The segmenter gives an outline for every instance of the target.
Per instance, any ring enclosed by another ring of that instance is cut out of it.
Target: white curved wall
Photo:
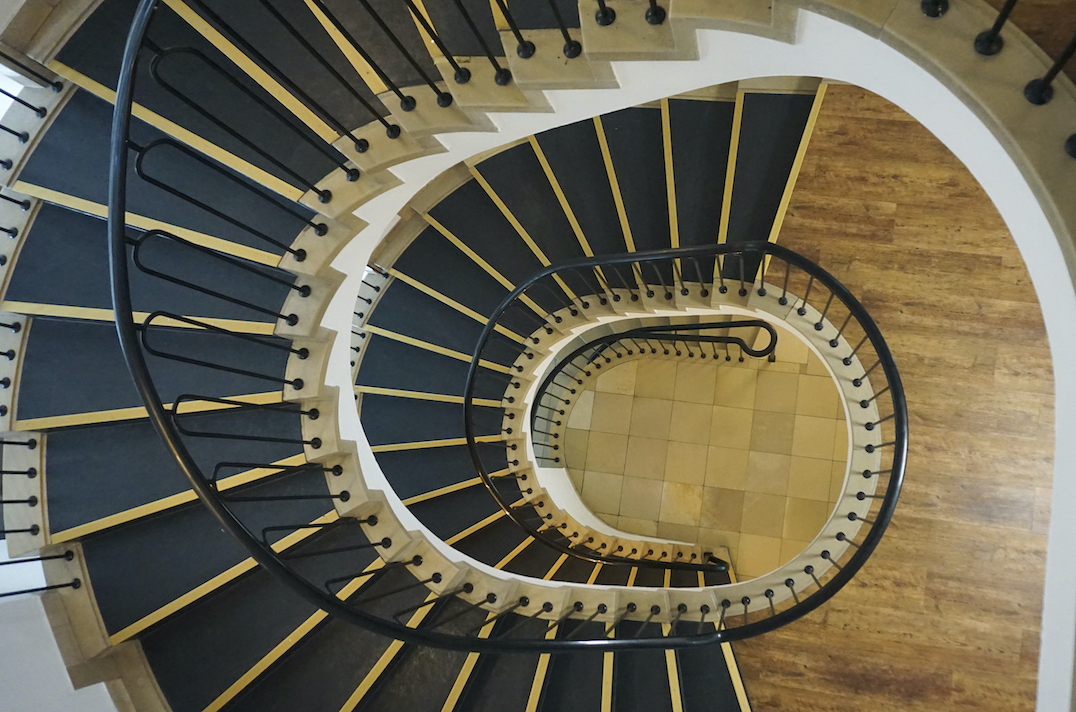
[[[830,19],[802,12],[794,45],[723,31],[699,32],[699,61],[614,63],[620,89],[546,92],[556,114],[493,114],[499,134],[467,133],[441,136],[449,152],[414,161],[395,170],[405,183],[362,207],[357,213],[371,225],[343,251],[333,265],[350,275],[328,311],[324,325],[346,334],[361,272],[372,250],[396,220],[396,214],[418,189],[445,169],[474,154],[542,130],[701,87],[760,76],[805,75],[841,80],[867,88],[895,103],[932,131],[961,159],[990,196],[1011,231],[1026,262],[1042,306],[1054,364],[1070,363],[1076,355],[1076,293],[1052,229],[1017,167],[983,123],[947,89],[924,70],[882,42]],[[1038,710],[1068,710],[1071,696],[1076,620],[1076,518],[1053,516],[1050,525],[1040,659]],[[1076,372],[1059,368],[1056,372],[1056,463],[1076,463],[1076,397]],[[369,480],[381,475],[367,446],[355,409],[345,407],[340,414],[342,436],[360,443],[362,462]],[[352,388],[347,339],[337,340],[329,375],[329,382],[347,392]],[[1063,465],[1055,469],[1052,512],[1065,513],[1067,503],[1076,501],[1076,481]],[[415,529],[421,526],[403,510],[405,521]]]

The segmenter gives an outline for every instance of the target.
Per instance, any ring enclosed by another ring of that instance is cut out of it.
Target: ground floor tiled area
[[[775,363],[749,358],[745,363],[652,356],[609,367],[576,401],[567,424],[564,461],[585,504],[608,524],[629,532],[729,548],[739,577],[761,576],[792,558],[812,540],[830,514],[843,483],[847,459],[847,431],[837,389],[821,362],[791,335],[782,335]]]

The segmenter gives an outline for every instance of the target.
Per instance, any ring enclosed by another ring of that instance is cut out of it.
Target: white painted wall
[[[549,128],[706,86],[761,76],[820,76],[862,86],[894,102],[926,126],[960,158],[990,196],[1011,231],[1031,274],[1044,314],[1054,363],[1071,363],[1076,355],[1076,292],[1053,231],[1018,168],[984,123],[942,84],[894,49],[834,20],[802,11],[795,44],[788,45],[762,38],[723,31],[699,32],[699,61],[617,63],[613,66],[621,86],[617,89],[546,92],[555,114],[494,114],[500,134],[469,133],[441,136],[449,152],[413,161],[394,170],[405,182],[356,211],[369,225],[340,255],[333,265],[349,275],[326,314],[324,325],[346,334],[362,270],[374,248],[397,219],[397,213],[418,190],[442,171],[474,154]],[[1070,709],[1076,636],[1076,517],[1053,516],[1049,532],[1037,709],[1052,712]],[[1076,479],[1069,464],[1076,460],[1076,371],[1060,369],[1055,373],[1057,446],[1052,511],[1063,514],[1076,499]],[[342,437],[357,441],[367,481],[389,490],[370,452],[355,410],[345,406],[339,413]],[[348,339],[336,343],[329,371],[328,382],[346,392],[352,388]],[[421,530],[421,524],[401,506],[397,508],[407,527]],[[389,491],[388,501],[399,504]]]

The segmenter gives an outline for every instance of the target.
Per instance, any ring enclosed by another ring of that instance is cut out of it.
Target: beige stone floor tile
[[[594,513],[597,518],[603,522],[614,528],[618,528],[619,517],[615,515],[599,513]]]
[[[597,377],[595,384],[595,391],[600,392],[627,395],[633,395],[635,391],[639,361],[634,360],[611,368]]]
[[[595,512],[613,515],[618,515],[624,476],[617,474],[588,470],[585,473],[583,490],[581,492],[581,499],[588,508]]]
[[[673,404],[669,439],[673,441],[693,443],[707,445],[710,441],[712,416],[713,410],[712,405],[676,400]]]
[[[787,496],[829,502],[830,500],[830,487],[832,471],[832,462],[828,460],[805,458],[792,455],[790,462]]]
[[[777,413],[756,411],[753,416],[749,449],[756,451],[780,454],[792,454],[792,450],[795,421],[795,416],[791,413]]]
[[[619,515],[637,519],[657,520],[659,516],[663,487],[661,481],[631,477],[624,477],[619,508]]]
[[[779,332],[777,347],[775,351],[775,355],[778,362],[801,364],[807,364],[811,352],[808,346],[796,336],[783,327]]]
[[[743,490],[746,484],[748,457],[748,451],[737,449],[709,446],[707,456],[706,472],[704,484],[708,487],[718,487]]]
[[[636,397],[671,400],[674,394],[676,374],[676,362],[671,360],[654,358],[638,360],[635,393]]]
[[[813,375],[830,377],[830,373],[820,358],[813,353],[810,353],[808,357],[806,373],[809,375]]]
[[[702,486],[670,482],[664,482],[659,521],[676,524],[698,526],[701,514],[702,498]]]
[[[624,472],[626,476],[656,480],[664,479],[665,468],[667,456],[668,441],[663,439],[655,439],[629,436]]]
[[[577,492],[581,492],[585,478],[585,471],[581,469],[569,468],[568,470],[569,476]]]
[[[799,375],[805,371],[805,367],[803,364],[784,362],[785,361],[770,362],[765,359],[756,359],[749,359],[753,362],[760,373],[766,372]]]
[[[755,412],[762,411],[788,413],[796,413],[796,408],[799,378],[797,374],[772,371],[760,370],[757,377],[755,404]]]
[[[839,400],[836,384],[830,378],[818,376],[802,375],[799,378],[795,413],[805,415],[830,418],[834,417]]]
[[[673,404],[672,400],[663,400],[641,397],[637,395],[633,401],[629,431],[630,435],[643,437],[667,440],[669,437]]]
[[[746,492],[744,496],[744,505],[740,530],[744,533],[778,538],[782,536],[785,514],[785,503],[786,497],[782,496],[750,492]],[[587,476],[589,484],[590,472]]]
[[[594,391],[590,390],[586,390],[577,397],[567,420],[567,428],[590,430],[593,409],[594,399]]]
[[[785,496],[787,492],[790,469],[790,457],[786,455],[754,451],[749,451],[745,490],[749,491],[775,495]]]
[[[708,446],[701,444],[675,442],[669,441],[664,476],[665,481],[695,485],[704,485]]]
[[[695,526],[662,522],[657,522],[657,536],[662,538],[694,544],[698,541],[699,526]]]
[[[780,564],[781,547],[782,539],[775,537],[760,536],[744,533],[739,538],[735,572],[740,579],[756,578],[776,569]]]
[[[739,545],[740,533],[737,531],[730,531],[710,529],[700,526],[698,534],[698,544],[703,547],[712,550],[722,547],[726,547],[734,554]]]
[[[597,392],[594,397],[593,413],[590,432],[601,432],[627,435],[630,429],[633,400],[633,396],[606,392]]]
[[[830,494],[829,501],[835,504],[841,496],[844,488],[846,476],[848,468],[847,462],[840,462],[834,461],[832,464],[830,484]]]
[[[799,541],[811,541],[818,535],[827,520],[830,510],[827,502],[789,497],[786,501],[783,538]]]
[[[590,434],[588,430],[584,430],[569,428],[565,430],[563,450],[564,448],[564,461],[566,466],[570,468],[584,469],[587,457],[587,453]]]
[[[843,419],[835,421],[834,436],[833,442],[832,459],[838,461],[845,461],[848,457],[848,431],[846,423]]]
[[[809,542],[798,541],[787,539],[782,539],[781,544],[781,551],[779,559],[779,565],[783,566],[789,562],[805,550]]]
[[[711,430],[709,443],[715,446],[747,450],[750,446],[754,414],[752,410],[720,406],[714,406],[711,422]]]
[[[798,415],[795,418],[795,424],[792,448],[792,454],[799,456],[823,459],[828,457],[832,458],[835,433],[836,421],[830,418],[819,418],[810,416]]]
[[[708,405],[712,405],[718,369],[717,364],[711,361],[707,362],[695,361],[682,361],[677,364],[676,379],[674,389],[674,400]]]
[[[586,458],[586,465],[584,469],[622,475],[624,471],[628,439],[626,435],[590,432]]]
[[[713,399],[714,405],[739,408],[754,409],[756,387],[758,372],[752,369],[732,368],[727,368],[723,365],[718,368]]]
[[[618,519],[617,528],[630,534],[634,534],[640,536],[647,536],[656,537],[658,522],[651,520],[643,520],[620,516]]]
[[[741,490],[737,490],[712,487],[704,487],[703,494],[703,502],[700,517],[700,527],[726,531],[740,531],[743,513],[743,506],[745,493]]]

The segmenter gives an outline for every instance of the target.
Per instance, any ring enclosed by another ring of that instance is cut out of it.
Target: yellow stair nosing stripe
[[[637,252],[628,220],[623,198],[616,175],[603,124],[600,117],[593,117],[595,129],[606,170],[626,246],[628,252]]]
[[[545,254],[533,239],[528,232],[492,187],[479,172],[477,166],[469,165],[468,167],[473,177],[480,185],[505,218],[513,227],[534,255],[545,268],[552,264]],[[577,296],[557,273],[552,277],[571,300],[575,300]]]
[[[450,494],[481,484],[482,482],[480,476],[454,484],[446,486],[423,494],[413,496],[401,501],[405,506],[409,506]]]
[[[509,292],[513,291],[516,287],[499,272],[431,215],[423,212],[422,217],[444,237],[485,271]],[[526,304],[540,316],[545,317],[545,311],[525,294],[520,294],[519,300]]]
[[[737,91],[734,110],[729,149],[727,160],[725,181],[722,199],[722,213],[719,221],[718,244],[724,244],[727,240],[730,213],[732,201],[733,184],[735,179],[735,171],[738,153],[745,94],[743,91]]]
[[[69,541],[174,508],[184,504],[196,501],[197,497],[193,490],[187,490],[170,496],[71,528],[50,534],[49,542],[54,544]],[[220,491],[226,491],[265,478],[280,471],[272,468],[256,468],[219,480],[218,487]],[[280,460],[272,464],[288,467],[302,465],[308,460],[301,454]]]
[[[245,573],[256,568],[257,564],[252,558],[248,558],[177,598],[148,615],[109,637],[110,643],[114,645],[124,641],[160,622]],[[315,533],[318,529],[302,529],[286,536],[274,543],[271,548],[278,553],[294,546]],[[313,521],[312,524],[329,524],[339,516],[335,510]]]
[[[395,452],[413,450],[466,445],[468,440],[464,437],[446,439],[377,445],[370,448],[373,453],[389,452]],[[476,436],[475,441],[481,443],[501,442],[503,439],[501,435]]]
[[[241,70],[323,140],[331,145],[339,135],[311,110],[289,92],[206,20],[193,10],[182,0],[163,0],[167,5],[208,42],[223,54]]]
[[[403,647],[404,643],[398,640],[394,640],[368,673],[352,695],[348,698],[340,712],[351,712],[355,709],[372,687],[375,682],[384,672],[392,661]],[[432,609],[433,605],[426,605],[414,613],[407,623],[408,627],[415,628],[422,622]],[[437,598],[437,594],[430,594],[424,601],[429,603]]]
[[[303,196],[303,191],[213,143],[137,103],[133,103],[131,111],[132,115],[187,145],[282,196],[293,201],[297,201]],[[47,65],[53,72],[110,104],[115,104],[115,91],[54,59]]]
[[[532,135],[529,140],[537,158],[560,204],[565,215],[568,220],[585,255],[593,258],[594,253],[587,239],[575,214],[568,201],[564,192],[535,136]]]
[[[193,243],[225,254],[268,266],[276,267],[282,258],[271,253],[146,217],[129,212],[125,215],[125,223],[129,226],[144,230],[162,230]],[[107,220],[108,214],[107,206],[19,180],[11,188],[16,191],[41,200],[63,206],[69,209]]]
[[[666,649],[664,652],[672,706],[674,712],[684,712],[683,705],[683,698],[679,673],[676,657],[676,651],[672,649]],[[662,627],[664,635],[669,636],[672,629],[671,625],[663,623]]]
[[[389,274],[414,288],[484,325],[489,321],[486,317],[432,288],[394,268],[389,268]],[[526,338],[497,323],[494,330],[520,343],[524,343]]]
[[[236,681],[203,710],[203,712],[218,712],[278,660],[317,627],[329,614],[319,609],[261,659],[246,673]],[[359,577],[355,578],[336,594],[338,599],[346,600],[368,582],[373,573],[384,566],[384,561],[376,558]]]
[[[467,363],[471,362],[472,356],[401,334],[387,330],[376,326],[366,325],[361,328],[368,332],[435,353],[459,360]],[[510,368],[481,358],[479,364],[488,369],[510,375]]]
[[[789,175],[768,239],[772,243],[776,242],[784,221],[808,148],[815,127],[817,123],[828,84],[823,81],[818,87]]]
[[[543,578],[543,580],[552,580],[553,577],[568,558],[568,554],[562,554]]]
[[[506,515],[505,510],[499,510],[473,525],[454,535],[445,541],[447,545],[452,546],[471,535],[491,524]]]
[[[315,3],[310,0],[304,0],[307,7],[321,25],[340,51],[352,66],[355,71],[375,96],[387,91],[388,87],[373,68],[352,45]]]
[[[4,300],[0,302],[0,310],[32,316],[41,316],[109,322],[114,322],[114,313],[112,309],[36,303]],[[211,317],[185,315],[186,318],[195,319],[206,324],[246,334],[263,335],[273,335],[275,328],[275,322],[259,322]],[[154,323],[160,326],[193,329],[200,328],[185,322],[164,318]],[[149,316],[150,312],[133,312],[135,323],[142,324]]]
[[[138,419],[147,417],[147,412],[144,406],[126,408],[17,420],[14,424],[14,430],[19,431],[44,430],[107,422],[113,422]],[[283,394],[277,391],[257,394],[246,394],[224,397],[247,404],[269,404],[281,402]],[[184,413],[206,412],[231,408],[235,406],[207,401],[190,401],[185,403]],[[165,410],[171,410],[174,404],[164,404]]]
[[[464,398],[460,396],[396,389],[385,388],[372,386],[356,385],[353,392],[359,393],[390,396],[411,399],[460,404],[464,404]],[[484,399],[474,398],[473,404],[486,407],[502,407],[500,402],[490,399]]]
[[[674,175],[674,163],[672,147],[671,115],[668,97],[661,100],[661,101],[661,117],[663,140],[663,148],[665,163],[665,176],[670,226],[670,243],[672,248],[680,247],[677,207]]]

